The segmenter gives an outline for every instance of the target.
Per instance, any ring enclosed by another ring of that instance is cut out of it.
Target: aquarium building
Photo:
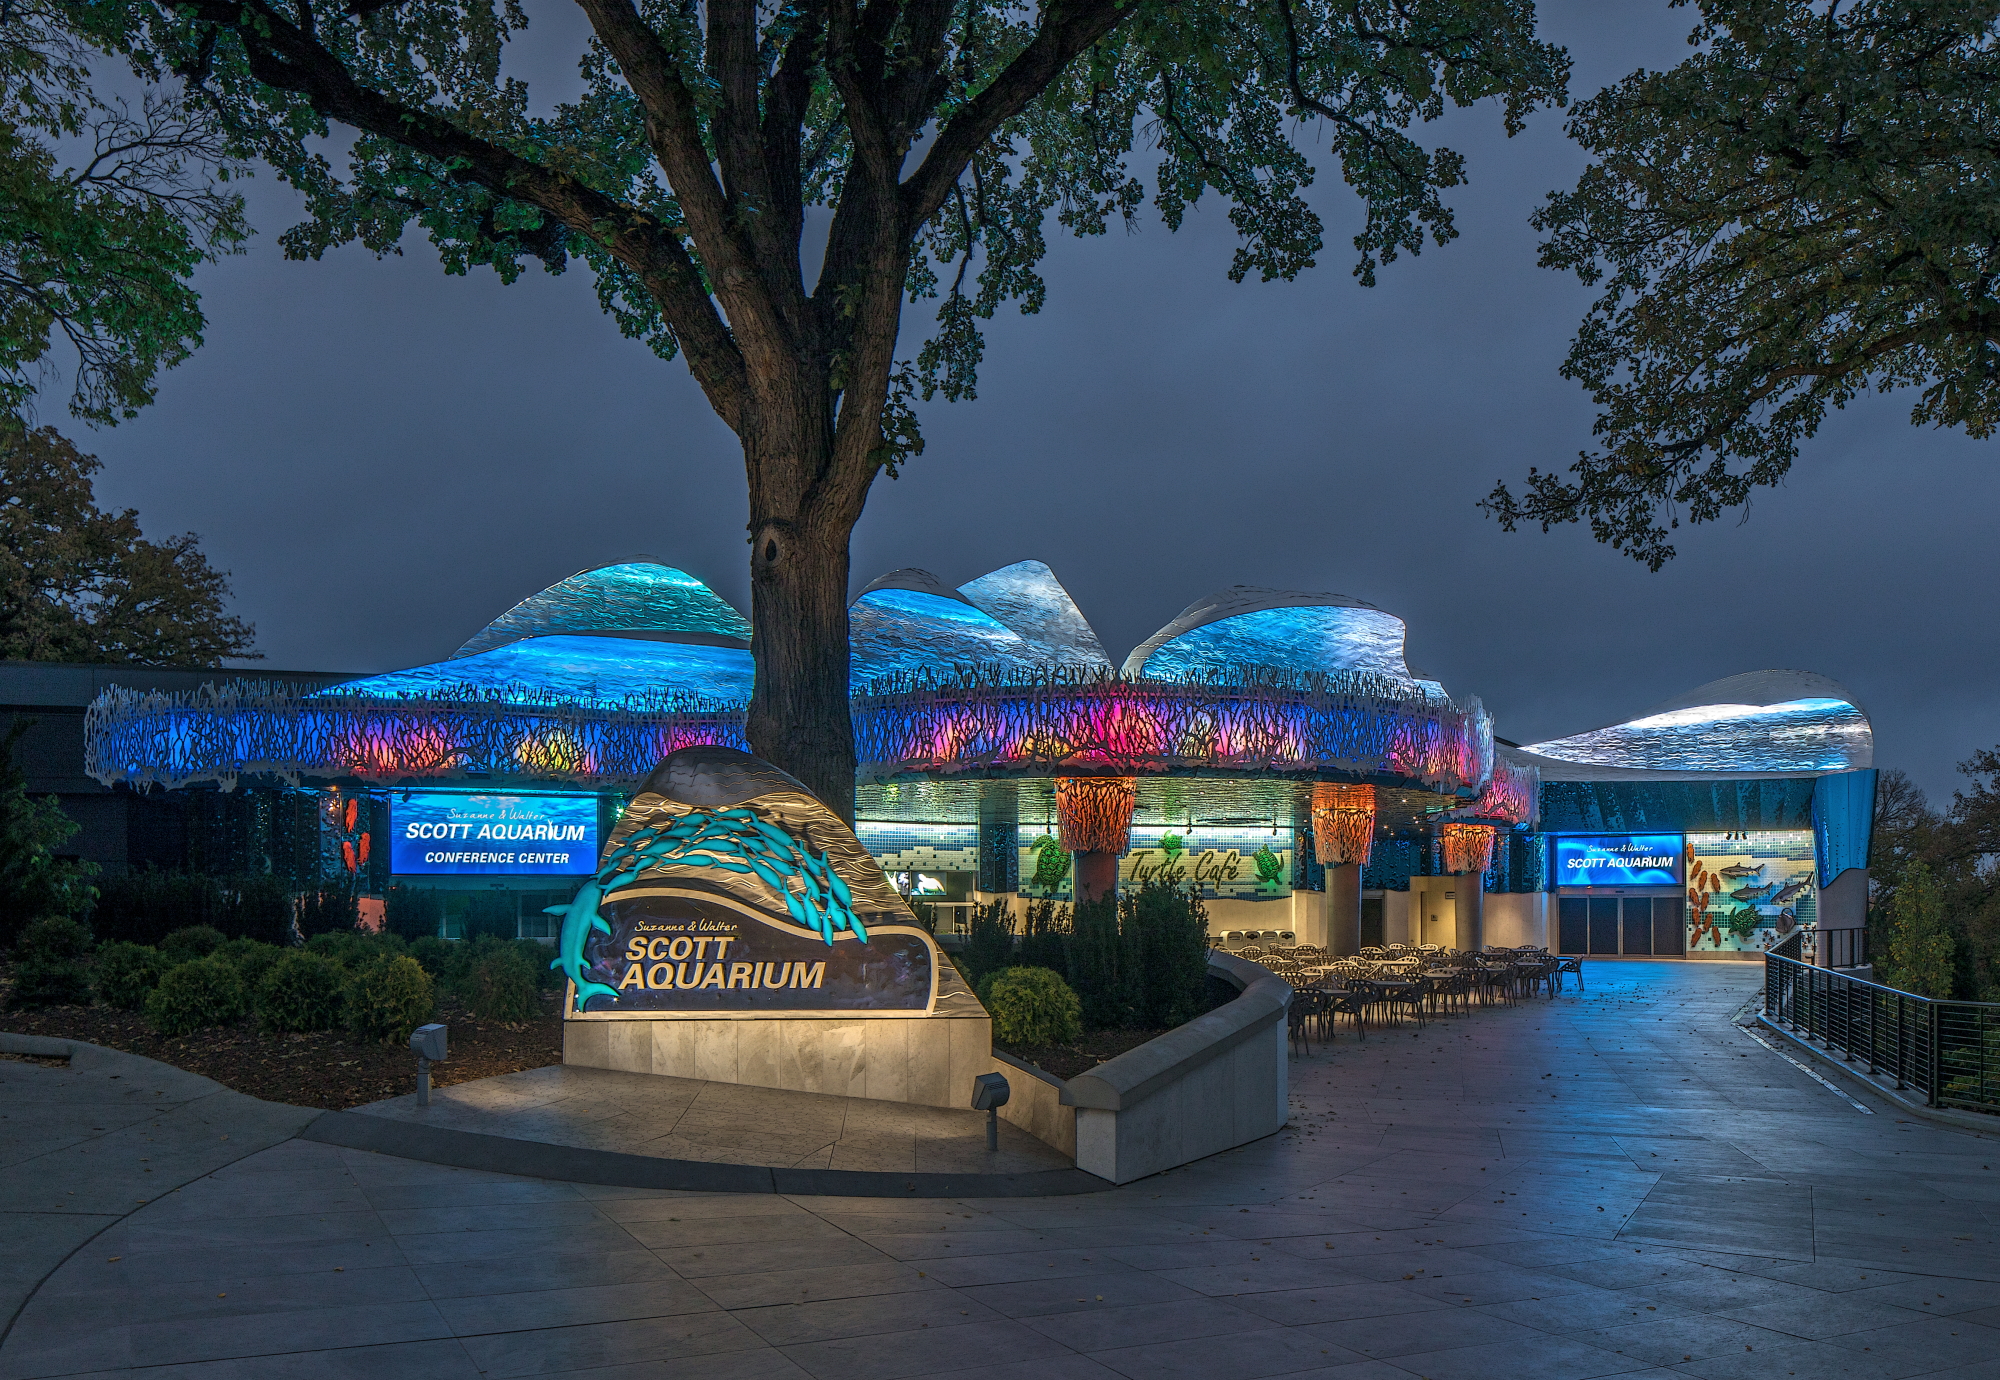
[[[923,570],[895,570],[868,585],[850,608],[859,838],[905,892],[936,907],[945,928],[975,902],[1071,901],[1161,880],[1199,888],[1218,939],[1285,936],[1343,953],[1369,943],[1538,944],[1578,953],[1720,957],[1756,954],[1795,926],[1862,923],[1873,744],[1865,712],[1837,683],[1800,671],[1761,671],[1713,683],[1613,725],[1523,747],[1498,736],[1481,702],[1408,666],[1400,618],[1344,596],[1235,586],[1196,601],[1116,663],[1049,566],[1025,560],[951,589]],[[627,795],[669,751],[700,743],[740,747],[753,676],[747,620],[697,578],[645,558],[586,570],[519,602],[438,663],[328,683],[221,678],[196,686],[108,685],[88,707],[83,769],[104,786],[221,819],[275,795],[319,820],[316,882],[378,896],[394,885],[438,889],[456,906],[511,901],[524,934],[548,933],[541,911],[575,889]]]

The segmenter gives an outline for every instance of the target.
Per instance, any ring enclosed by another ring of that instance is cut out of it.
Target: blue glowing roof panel
[[[525,638],[565,633],[627,632],[641,634],[689,634],[701,639],[748,642],[751,631],[748,621],[698,579],[670,566],[648,561],[636,561],[605,566],[576,574],[518,603],[459,648],[454,657],[468,657]]]
[[[1146,656],[1139,674],[1154,679],[1223,676],[1245,667],[1264,667],[1296,672],[1360,671],[1408,679],[1403,653],[1405,631],[1402,620],[1376,609],[1338,606],[1293,606],[1259,609],[1233,614],[1169,638]]]
[[[1050,663],[1033,645],[991,615],[961,599],[904,588],[874,588],[857,599],[850,608],[851,684],[858,693],[882,677],[949,670],[959,666],[978,666],[1031,674]]]
[[[1613,726],[1525,747],[1524,751],[1563,761],[1599,766],[1649,770],[1801,772],[1847,771],[1872,766],[1872,730],[1866,717],[1855,705],[1839,699],[1805,698],[1766,705],[1710,704],[1674,709]]]
[[[616,708],[636,697],[677,692],[733,708],[748,705],[754,677],[751,653],[738,648],[645,641],[626,638],[553,635],[512,642],[491,650],[428,665],[340,683],[315,692],[326,696],[433,697],[464,693],[528,701],[550,696],[574,703]]]
[[[960,586],[958,593],[1033,645],[1039,653],[1053,662],[1108,673],[1112,667],[1099,639],[1064,586],[1045,563],[1029,559],[1001,568]]]

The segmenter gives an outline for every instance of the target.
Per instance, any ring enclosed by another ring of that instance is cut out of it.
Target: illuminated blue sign
[[[1558,887],[1591,886],[1676,886],[1684,881],[1683,837],[1677,834],[1596,835],[1556,835],[1552,841],[1554,878]]]
[[[598,808],[595,796],[534,796],[414,791],[393,793],[390,798],[391,873],[399,875],[511,875],[580,876],[596,871],[598,850]]]

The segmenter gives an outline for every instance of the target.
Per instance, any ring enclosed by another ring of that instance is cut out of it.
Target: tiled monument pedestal
[[[564,1061],[568,1065],[957,1109],[968,1106],[973,1078],[994,1068],[990,1018],[948,962],[940,970],[935,1006],[929,1014],[856,1016],[728,1014],[576,1015],[565,1022]]]

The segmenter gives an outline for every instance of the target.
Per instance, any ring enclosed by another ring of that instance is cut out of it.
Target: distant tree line
[[[1944,809],[1933,807],[1922,790],[1902,770],[1884,770],[1878,781],[1870,862],[1870,946],[1880,981],[1931,997],[2000,1002],[2000,830],[2000,747],[1979,750],[1958,766],[1968,782]]]

